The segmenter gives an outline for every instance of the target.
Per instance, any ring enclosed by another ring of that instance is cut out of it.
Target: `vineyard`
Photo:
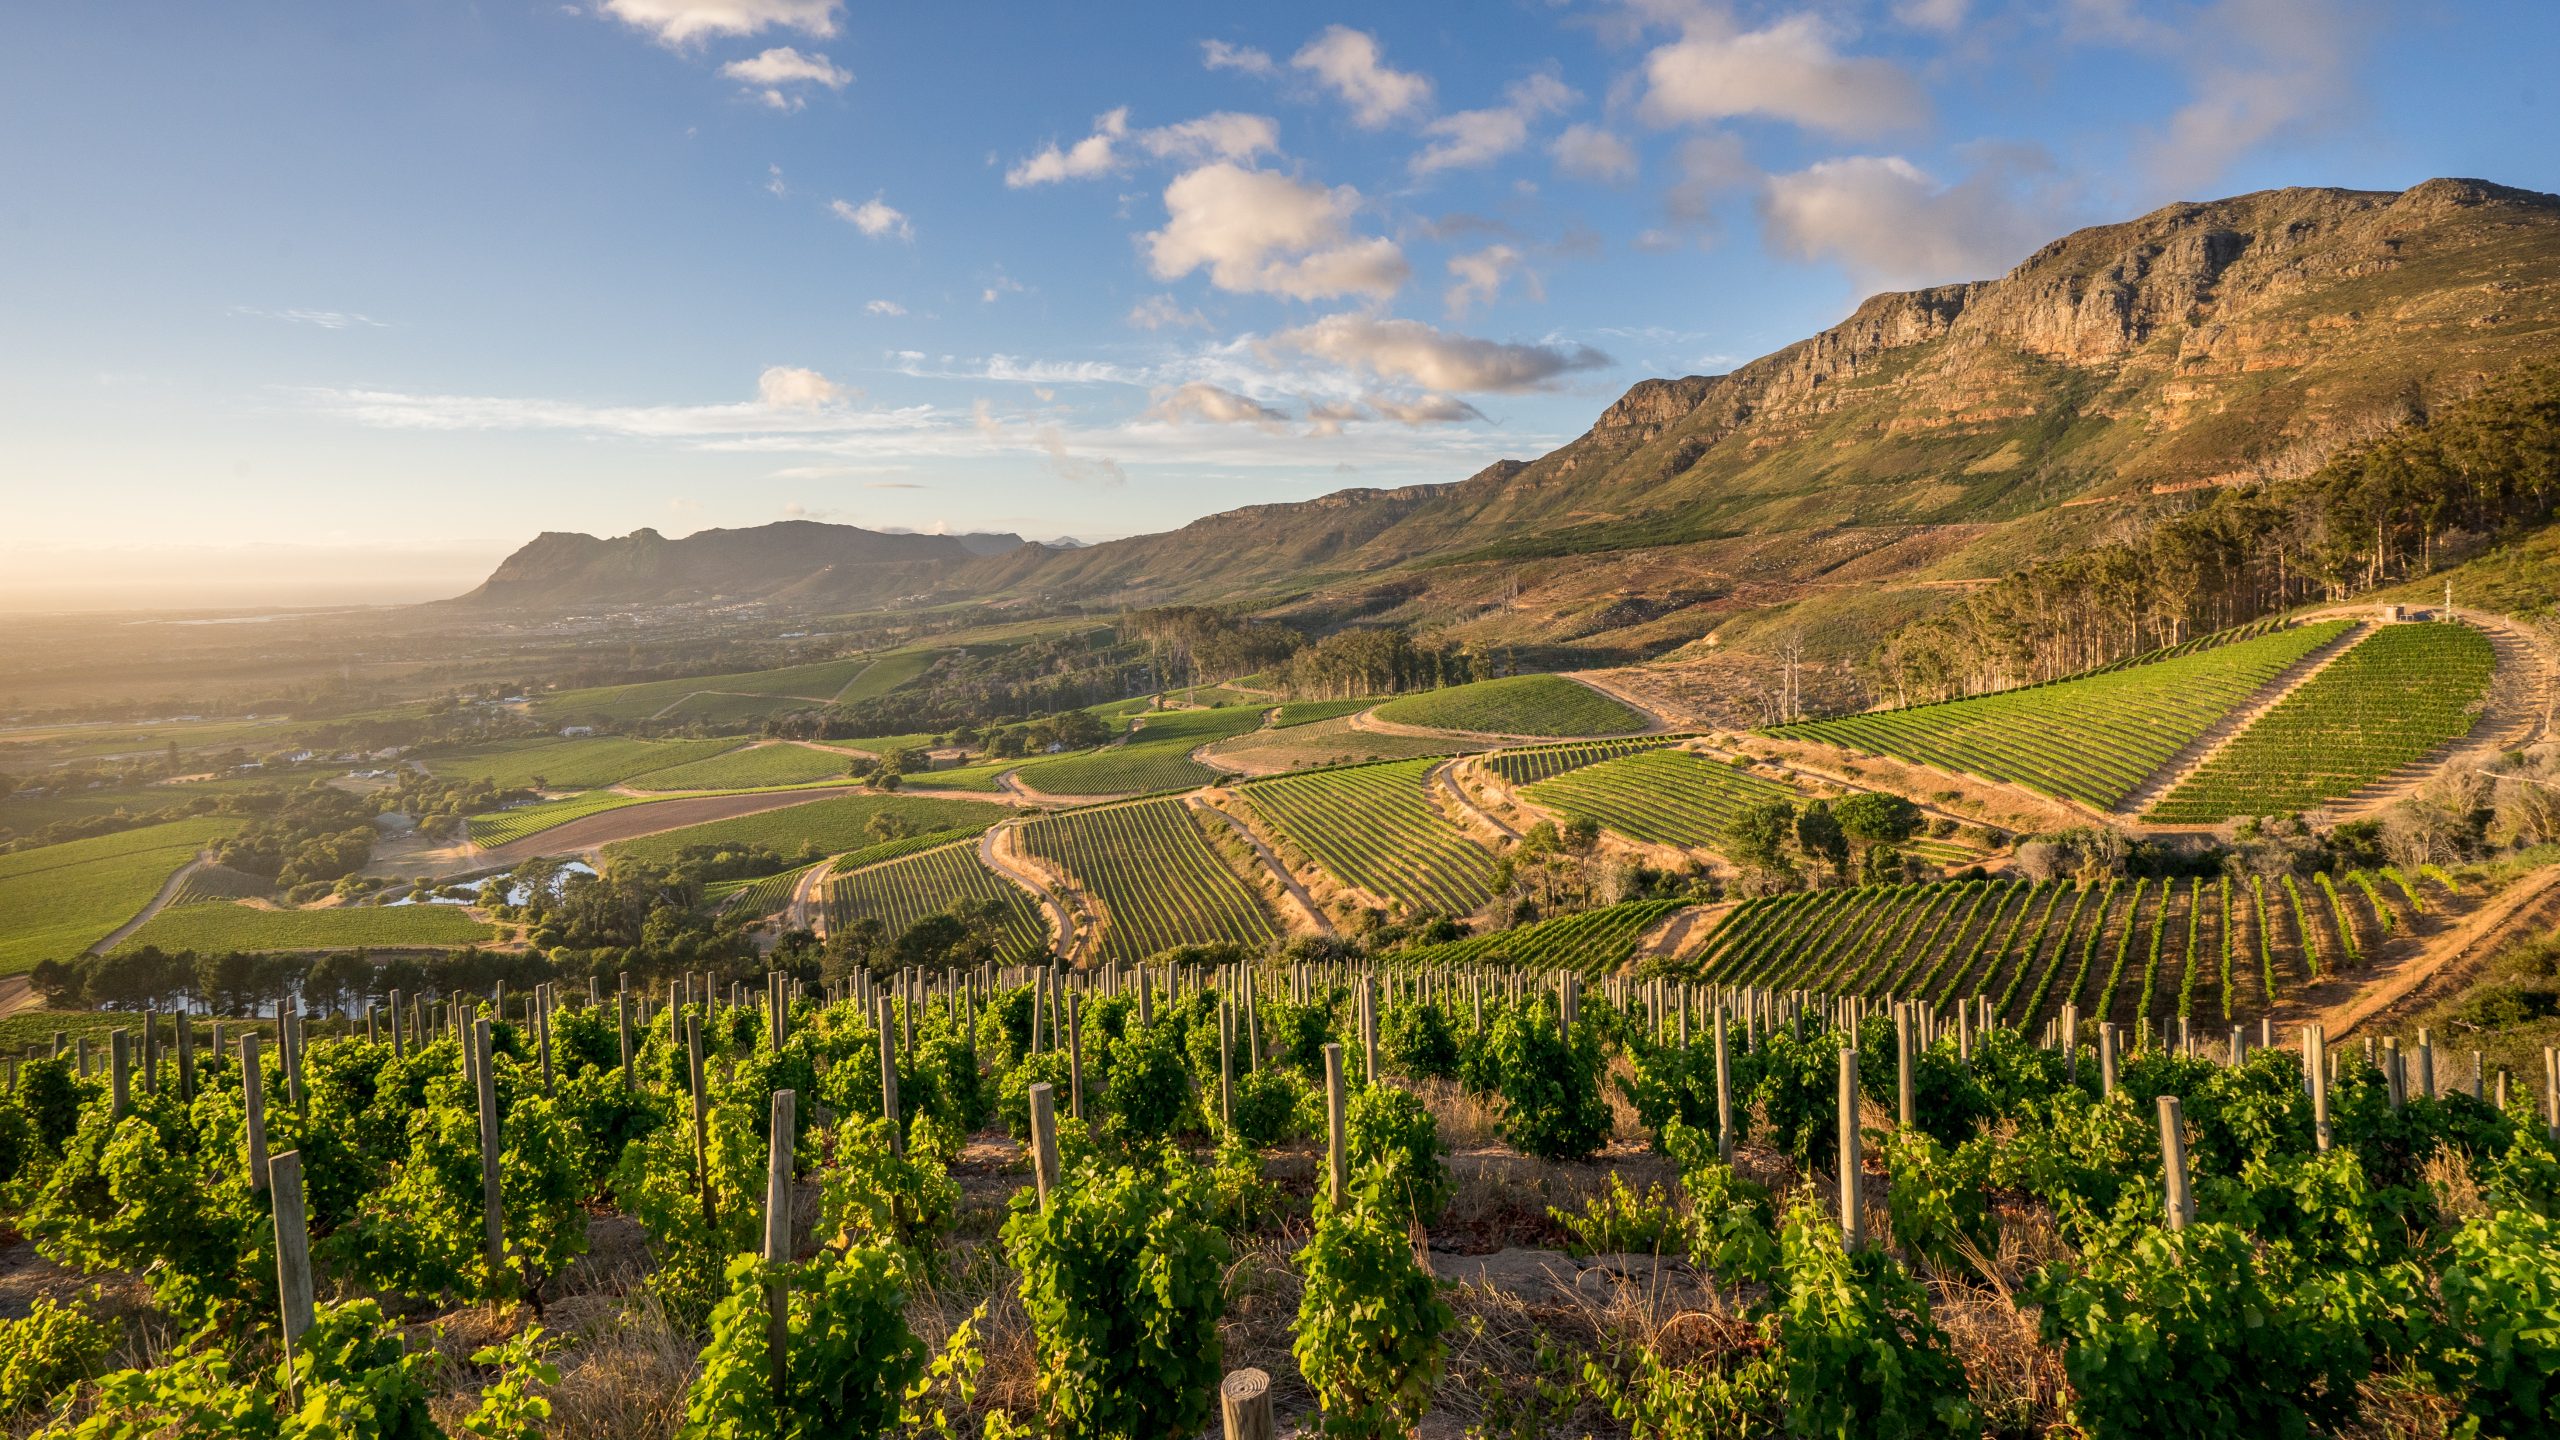
[[[1138,717],[1142,725],[1123,742],[1087,753],[1035,762],[1017,772],[1023,784],[1045,794],[1074,796],[1139,794],[1190,788],[1215,780],[1218,773],[1191,760],[1191,752],[1201,745],[1253,731],[1261,726],[1263,710],[1248,705],[1215,709],[1148,712]]]
[[[2082,1015],[2125,1023],[2253,1019],[2312,981],[2350,966],[2445,903],[2450,877],[2433,869],[2414,877],[2389,869],[2250,882],[2192,877],[2112,879],[2095,885],[1991,879],[1809,891],[1745,901],[1716,929],[1696,963],[1699,976],[1712,983],[1814,989],[1947,1006],[1959,1001],[1988,1001],[1995,1018],[2024,1027],[2043,1022],[2070,1004]]]
[[[672,863],[685,851],[731,851],[760,847],[784,857],[862,850],[880,841],[875,826],[885,823],[915,834],[960,830],[976,833],[1006,813],[996,805],[946,797],[862,793],[840,796],[662,832],[612,844],[604,849],[608,859],[627,857],[658,864]]]
[[[626,722],[645,720],[695,695],[745,697],[753,715],[829,702],[873,665],[870,659],[858,657],[766,670],[554,692],[533,699],[535,713],[562,721],[603,720]]]
[[[633,788],[649,791],[696,791],[771,788],[826,782],[844,782],[859,758],[844,753],[784,742],[743,747],[719,755],[644,773],[629,781]]]
[[[496,936],[493,927],[451,904],[358,905],[308,909],[273,909],[237,903],[206,903],[165,908],[136,930],[117,948],[128,951],[148,946],[167,952],[287,951],[360,948],[447,948],[487,942]]]
[[[1555,675],[1536,674],[1482,681],[1408,695],[1378,706],[1376,718],[1393,723],[1468,733],[1559,737],[1621,734],[1645,730],[1646,718],[1626,705],[1578,683]]]
[[[1597,908],[1436,945],[1410,948],[1393,954],[1397,965],[1447,967],[1497,964],[1543,971],[1564,971],[1595,977],[1616,973],[1635,959],[1638,942],[1649,930],[1684,905],[1678,900],[1644,900]]]
[[[1424,788],[1433,761],[1413,759],[1255,781],[1241,790],[1253,810],[1286,846],[1343,881],[1411,911],[1461,917],[1490,899],[1494,857],[1433,805]]]
[[[1672,743],[1668,738],[1578,742],[1559,745],[1522,747],[1498,751],[1484,758],[1484,767],[1510,784],[1523,785],[1551,778],[1579,768],[1640,751],[1662,748]]]
[[[2457,622],[2387,625],[2340,656],[2200,766],[2144,817],[2158,823],[2207,823],[2237,816],[2291,814],[2343,798],[2470,732],[2496,664],[2493,646],[2479,630]]]
[[[168,902],[169,906],[177,906],[255,898],[269,895],[276,886],[271,878],[252,874],[208,862],[190,870]]]
[[[2334,619],[2282,629],[2172,658],[2048,684],[1924,706],[1773,727],[1771,736],[1840,746],[2010,783],[2109,810],[2222,717],[2304,657],[2345,633],[2355,622]]]
[[[1576,820],[1587,820],[1613,832],[1647,843],[1685,848],[1715,849],[1730,821],[1747,806],[1771,800],[1795,801],[1799,792],[1726,762],[1678,749],[1649,749],[1569,770],[1523,788],[1528,800]]]
[[[1352,715],[1380,703],[1376,697],[1332,700],[1291,701],[1280,705],[1272,722],[1274,728],[1288,728]]]
[[[482,998],[378,996],[344,1034],[127,1015],[102,1045],[24,1055],[1,1105],[9,1222],[61,1276],[0,1330],[12,1431],[57,1440],[326,1435],[354,1440],[847,1436],[1483,1435],[1836,1436],[2455,1434],[2512,1440],[2551,1434],[2560,1328],[2560,1080],[2481,1073],[2423,1042],[2333,1047],[2315,1030],[2254,1051],[1949,1020],[1821,994],[1567,976],[1438,952],[1362,967],[1278,964],[861,975],[815,994],[784,976],[673,975],[588,1005],[576,984]]]
[[[714,908],[755,916],[770,916],[778,913],[789,904],[802,878],[821,861],[771,875],[714,882],[703,887],[704,903]]]
[[[825,886],[824,907],[830,930],[844,929],[866,919],[879,921],[888,935],[898,937],[927,917],[948,912],[961,905],[993,903],[999,910],[1000,953],[1011,963],[1048,951],[1044,924],[1020,889],[987,869],[977,855],[974,841],[961,841],[869,863],[859,854],[840,861]]]
[[[1079,810],[1029,821],[1019,831],[1024,851],[1064,867],[1104,913],[1099,953],[1104,960],[1135,961],[1175,946],[1226,941],[1258,946],[1278,933],[1260,900],[1211,848],[1184,802],[1170,798]]]
[[[934,650],[915,650],[889,654],[867,664],[851,677],[835,696],[837,703],[849,703],[890,694],[919,678],[936,664],[945,652]]]
[[[536,788],[570,791],[608,787],[648,773],[711,758],[736,748],[734,740],[647,740],[612,737],[544,737],[434,752],[423,758],[431,773],[454,778],[486,778],[501,789]]]
[[[196,858],[199,851],[234,832],[238,821],[206,818],[170,822],[107,835],[0,855],[0,916],[6,916],[6,936],[0,938],[0,975],[21,973],[40,961],[77,955],[141,912],[176,872]]]
[[[499,847],[583,817],[638,804],[649,803],[649,797],[623,795],[610,790],[596,790],[555,800],[537,802],[470,817],[466,829],[471,842],[485,848]]]

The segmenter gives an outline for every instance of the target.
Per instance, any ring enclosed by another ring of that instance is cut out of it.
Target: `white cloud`
[[[1456,112],[1430,121],[1423,130],[1433,141],[1409,163],[1412,174],[1423,175],[1446,169],[1481,167],[1512,153],[1526,143],[1529,127],[1536,118],[1563,110],[1580,97],[1553,76],[1541,74],[1528,77],[1509,88],[1504,106]]]
[[[1445,291],[1444,302],[1452,319],[1461,318],[1474,306],[1495,300],[1508,279],[1516,275],[1523,278],[1534,297],[1538,294],[1537,279],[1526,271],[1523,254],[1510,244],[1494,244],[1479,250],[1451,257],[1446,265],[1455,282]]]
[[[1568,126],[1548,147],[1560,173],[1579,179],[1621,184],[1635,177],[1639,161],[1631,144],[1605,127],[1583,122]]]
[[[874,197],[858,205],[840,198],[831,202],[830,209],[837,217],[852,225],[863,234],[874,239],[889,237],[912,239],[912,227],[907,214],[886,204],[882,194],[875,193]]]
[[[1474,406],[1451,396],[1427,393],[1408,399],[1399,399],[1375,394],[1365,397],[1363,402],[1373,415],[1410,427],[1483,421],[1486,417]]]
[[[903,305],[888,299],[874,299],[866,304],[865,309],[867,313],[887,317],[903,317],[909,313]]]
[[[1900,67],[1881,58],[1841,56],[1833,48],[1833,28],[1817,14],[1790,15],[1756,31],[1737,31],[1716,13],[1694,17],[1681,37],[1650,52],[1644,62],[1645,91],[1640,111],[1655,124],[1674,124],[1760,114],[1843,137],[1866,137],[1921,123],[1930,112],[1924,93]]]
[[[1509,393],[1545,388],[1568,373],[1611,365],[1610,357],[1587,346],[1507,343],[1446,333],[1422,322],[1346,313],[1334,315],[1271,337],[1268,347],[1305,353],[1384,378],[1408,380],[1430,391]]]
[[[1171,329],[1195,328],[1208,329],[1210,325],[1208,318],[1197,310],[1184,307],[1171,295],[1160,294],[1147,297],[1131,308],[1125,322],[1134,328],[1153,331]]]
[[[2004,272],[2062,227],[2068,198],[2049,184],[2048,164],[2029,152],[1996,153],[1963,181],[1946,185],[1900,156],[1855,156],[1822,161],[1800,172],[1769,176],[1760,203],[1771,248],[1808,260],[1837,259],[1867,283],[1906,286],[1990,277]]]
[[[1962,27],[1970,8],[1970,0],[1901,0],[1892,7],[1895,19],[1904,25],[1917,29],[1950,33]]]
[[[812,409],[831,404],[848,397],[848,390],[815,370],[800,367],[775,366],[766,368],[759,376],[758,387],[759,400],[766,406],[782,409]]]
[[[770,28],[793,29],[818,38],[833,37],[842,0],[602,0],[600,12],[649,32],[668,46],[683,46],[714,36],[750,36]]]
[[[1268,53],[1253,47],[1235,45],[1216,39],[1202,41],[1204,67],[1211,70],[1227,69],[1265,77],[1276,72],[1276,66]]]
[[[2191,98],[2150,143],[2143,164],[2156,185],[2170,192],[2215,183],[2238,157],[2269,141],[2319,127],[2356,101],[2355,69],[2381,12],[2374,0],[2222,0],[2172,32],[2150,32],[2180,49],[2191,75]]]
[[[1152,273],[1160,280],[1175,280],[1205,267],[1213,284],[1228,291],[1272,293],[1306,300],[1357,294],[1391,297],[1411,272],[1399,248],[1388,239],[1351,237],[1346,222],[1361,202],[1357,191],[1347,186],[1332,189],[1220,160],[1185,173],[1169,184],[1164,195],[1169,220],[1164,228],[1146,236]]]
[[[771,194],[778,198],[785,197],[790,193],[781,167],[777,164],[768,164],[769,177],[764,188]]]
[[[772,47],[751,58],[731,62],[720,69],[722,76],[740,81],[770,107],[782,110],[797,109],[802,102],[800,97],[787,91],[786,86],[817,85],[836,91],[853,82],[853,74],[836,66],[822,53],[804,54],[791,46]]]
[[[1416,73],[1396,70],[1384,64],[1376,36],[1338,24],[1327,27],[1291,58],[1291,66],[1309,73],[1350,107],[1355,123],[1364,128],[1379,128],[1401,116],[1427,108],[1432,94],[1431,81]]]
[[[1260,153],[1278,151],[1278,128],[1276,122],[1265,116],[1235,112],[1217,112],[1142,132],[1135,138],[1140,146],[1158,158],[1250,160]]]
[[[1277,150],[1277,124],[1267,117],[1222,111],[1174,124],[1131,134],[1127,107],[1119,107],[1097,118],[1091,135],[1064,150],[1054,142],[1006,172],[1007,187],[1018,188],[1110,174],[1124,168],[1119,143],[1126,139],[1156,158],[1249,160],[1259,153]]]
[[[1145,418],[1171,423],[1194,421],[1215,424],[1251,424],[1276,431],[1288,418],[1284,413],[1244,395],[1210,383],[1194,381],[1158,393],[1145,413]]]
[[[385,323],[362,313],[345,311],[295,308],[274,311],[245,306],[233,306],[230,313],[307,325],[328,330],[343,330],[363,328],[388,328]]]
[[[1019,188],[1105,174],[1117,168],[1116,142],[1127,134],[1127,109],[1124,105],[1097,117],[1093,133],[1063,151],[1055,142],[1008,170],[1004,180],[1008,187]]]

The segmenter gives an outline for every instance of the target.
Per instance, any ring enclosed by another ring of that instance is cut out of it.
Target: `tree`
[[[1830,806],[1831,815],[1848,837],[1862,845],[1889,843],[1897,844],[1910,838],[1919,828],[1922,814],[1911,801],[1901,796],[1875,792],[1863,792],[1839,799]]]
[[[1807,857],[1827,862],[1836,873],[1844,873],[1849,853],[1847,837],[1825,801],[1815,800],[1808,803],[1795,822],[1795,834],[1798,846]]]
[[[1782,800],[1770,800],[1751,805],[1736,813],[1723,830],[1723,849],[1738,864],[1750,868],[1775,870],[1785,868],[1785,849],[1796,818],[1792,803]]]

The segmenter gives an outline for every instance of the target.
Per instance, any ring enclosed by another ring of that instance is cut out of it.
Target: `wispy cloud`
[[[273,310],[247,306],[232,306],[230,313],[241,316],[268,319],[332,330],[343,330],[367,328],[388,328],[388,323],[358,312],[299,308]]]

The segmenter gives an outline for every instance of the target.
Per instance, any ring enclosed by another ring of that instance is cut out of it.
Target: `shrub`
[[[60,1390],[90,1376],[121,1338],[117,1327],[92,1315],[89,1306],[97,1301],[94,1289],[86,1303],[77,1298],[66,1304],[39,1295],[24,1318],[0,1321],[0,1417],[15,1416],[44,1404]]]
[[[2503,1210],[2468,1222],[2451,1239],[2451,1257],[2439,1278],[2448,1335],[2428,1350],[2441,1381],[2460,1398],[2464,1422],[2473,1434],[2516,1437],[2547,1432],[2560,1415],[2560,1224],[2545,1216]]]
[[[929,1351],[905,1323],[906,1271],[902,1258],[892,1249],[857,1245],[840,1255],[826,1250],[802,1264],[768,1264],[753,1254],[739,1255],[728,1265],[728,1293],[712,1314],[710,1339],[701,1353],[701,1371],[687,1392],[680,1440],[759,1440],[827,1436],[872,1437],[894,1433],[910,1390],[926,1377]],[[767,1286],[786,1284],[788,1336],[783,1390],[774,1393]]]
[[[1490,1023],[1482,1062],[1483,1072],[1502,1102],[1501,1130],[1507,1142],[1524,1154],[1547,1160],[1580,1160],[1591,1156],[1610,1133],[1611,1117],[1599,1084],[1602,1065],[1598,1040],[1591,1025],[1577,1026],[1570,1041],[1558,1033],[1555,1001],[1542,996],[1527,1006],[1507,1010]]]
[[[1782,1275],[1775,1322],[1784,1367],[1789,1426],[1801,1434],[1872,1437],[1973,1436],[1980,1432],[1965,1372],[1946,1334],[1934,1324],[1925,1289],[1879,1246],[1844,1252],[1835,1223],[1808,1203],[1791,1211],[1781,1237]]]
[[[1354,1093],[1346,1108],[1346,1156],[1357,1177],[1391,1212],[1430,1224],[1436,1221],[1451,1196],[1452,1186],[1437,1133],[1436,1120],[1420,1100],[1408,1092],[1385,1085],[1372,1085]]]
[[[1378,1203],[1379,1182],[1364,1174],[1361,1192],[1349,1205],[1323,1207],[1310,1240],[1299,1252],[1298,1263],[1305,1280],[1292,1350],[1299,1367],[1322,1406],[1324,1435],[1368,1438],[1411,1435],[1427,1408],[1445,1356],[1441,1337],[1455,1315],[1438,1296],[1431,1276],[1418,1262],[1394,1211]]]
[[[1234,1136],[1255,1150],[1276,1146],[1304,1132],[1297,1124],[1299,1104],[1308,1087],[1292,1070],[1260,1069],[1234,1077],[1230,1099]]]

